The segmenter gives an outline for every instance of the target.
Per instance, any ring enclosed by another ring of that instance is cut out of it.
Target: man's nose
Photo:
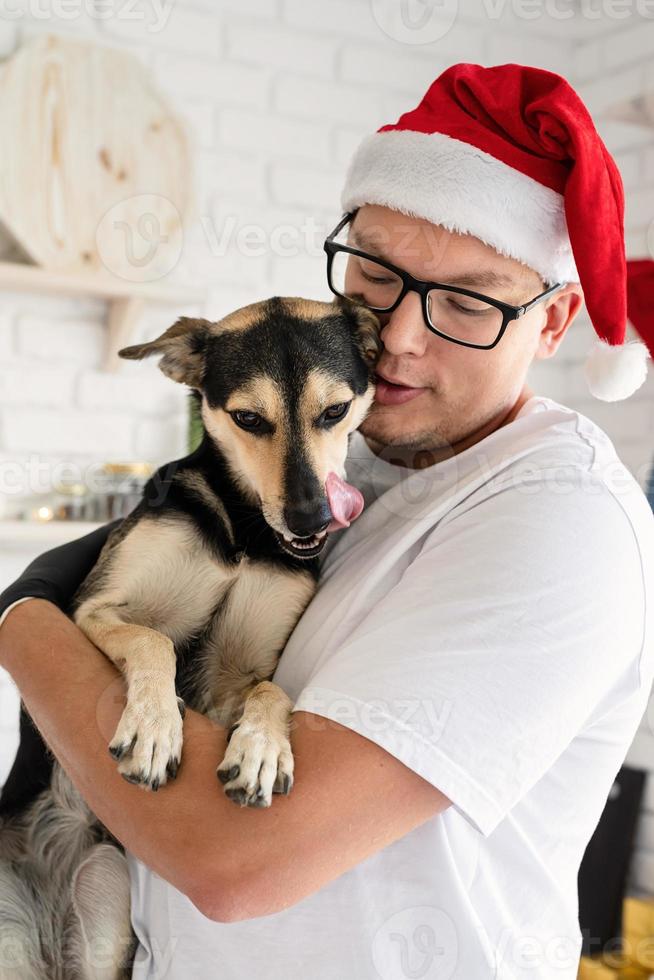
[[[397,356],[409,354],[420,356],[424,354],[428,338],[428,334],[423,317],[420,297],[415,293],[408,293],[394,311],[382,319],[381,340],[387,353]]]

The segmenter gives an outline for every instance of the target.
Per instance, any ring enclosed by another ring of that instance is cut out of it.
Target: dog
[[[288,637],[316,589],[320,556],[330,531],[347,526],[362,511],[362,496],[343,480],[349,435],[362,423],[374,396],[374,367],[381,348],[378,319],[360,303],[337,298],[332,303],[277,297],[241,308],[217,322],[183,317],[156,339],[120,350],[127,360],[159,355],[162,373],[188,387],[201,415],[203,434],[199,446],[186,457],[160,467],[146,485],[138,506],[110,533],[96,563],[74,595],[71,615],[81,630],[119,668],[126,682],[126,705],[108,748],[125,780],[154,792],[176,776],[181,760],[185,703],[228,728],[227,751],[216,772],[228,797],[241,806],[269,807],[274,793],[289,793],[293,783],[293,758],[289,739],[290,699],[271,679]],[[118,980],[129,975],[135,945],[129,918],[129,881],[123,849],[90,811],[62,769],[55,762],[49,785],[20,813],[0,827],[0,963],[0,980]],[[6,963],[8,947],[18,968]]]

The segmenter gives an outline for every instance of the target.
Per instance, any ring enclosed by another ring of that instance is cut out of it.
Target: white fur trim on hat
[[[585,374],[588,386],[594,397],[606,401],[617,401],[627,398],[643,384],[647,375],[647,360],[649,353],[646,345],[638,341],[627,342],[622,345],[611,345],[599,339],[594,344],[584,366]]]
[[[473,235],[503,254],[518,260],[536,271],[547,282],[580,282],[568,235],[563,196],[474,146],[440,133],[426,134],[418,132],[393,130],[366,136],[356,151],[347,172],[341,202],[345,212],[366,204],[379,204],[412,216],[417,216],[456,232]]]

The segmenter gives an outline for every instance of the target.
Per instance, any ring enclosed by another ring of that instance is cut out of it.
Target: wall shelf
[[[9,290],[97,298],[108,302],[107,341],[104,363],[105,370],[115,371],[120,362],[116,352],[127,344],[135,324],[147,303],[168,305],[191,304],[195,306],[204,304],[207,290],[200,286],[192,286],[162,281],[135,283],[106,274],[63,272],[47,270],[35,265],[0,261],[0,289]]]

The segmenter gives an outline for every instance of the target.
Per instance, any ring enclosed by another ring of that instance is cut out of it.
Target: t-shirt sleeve
[[[8,611],[20,600],[31,598],[47,599],[66,612],[78,587],[94,565],[110,532],[121,523],[121,518],[106,524],[77,539],[46,551],[34,559],[24,570],[19,577],[0,594],[0,627]]]
[[[336,653],[323,661],[300,693],[293,707],[332,719],[375,742],[444,793],[454,805],[483,835],[489,834],[530,788],[543,776],[578,733],[602,711],[639,690],[645,615],[645,584],[641,550],[625,508],[603,484],[567,493],[539,484],[529,487],[509,486],[455,511],[430,533],[416,557],[390,592],[375,606]]]

